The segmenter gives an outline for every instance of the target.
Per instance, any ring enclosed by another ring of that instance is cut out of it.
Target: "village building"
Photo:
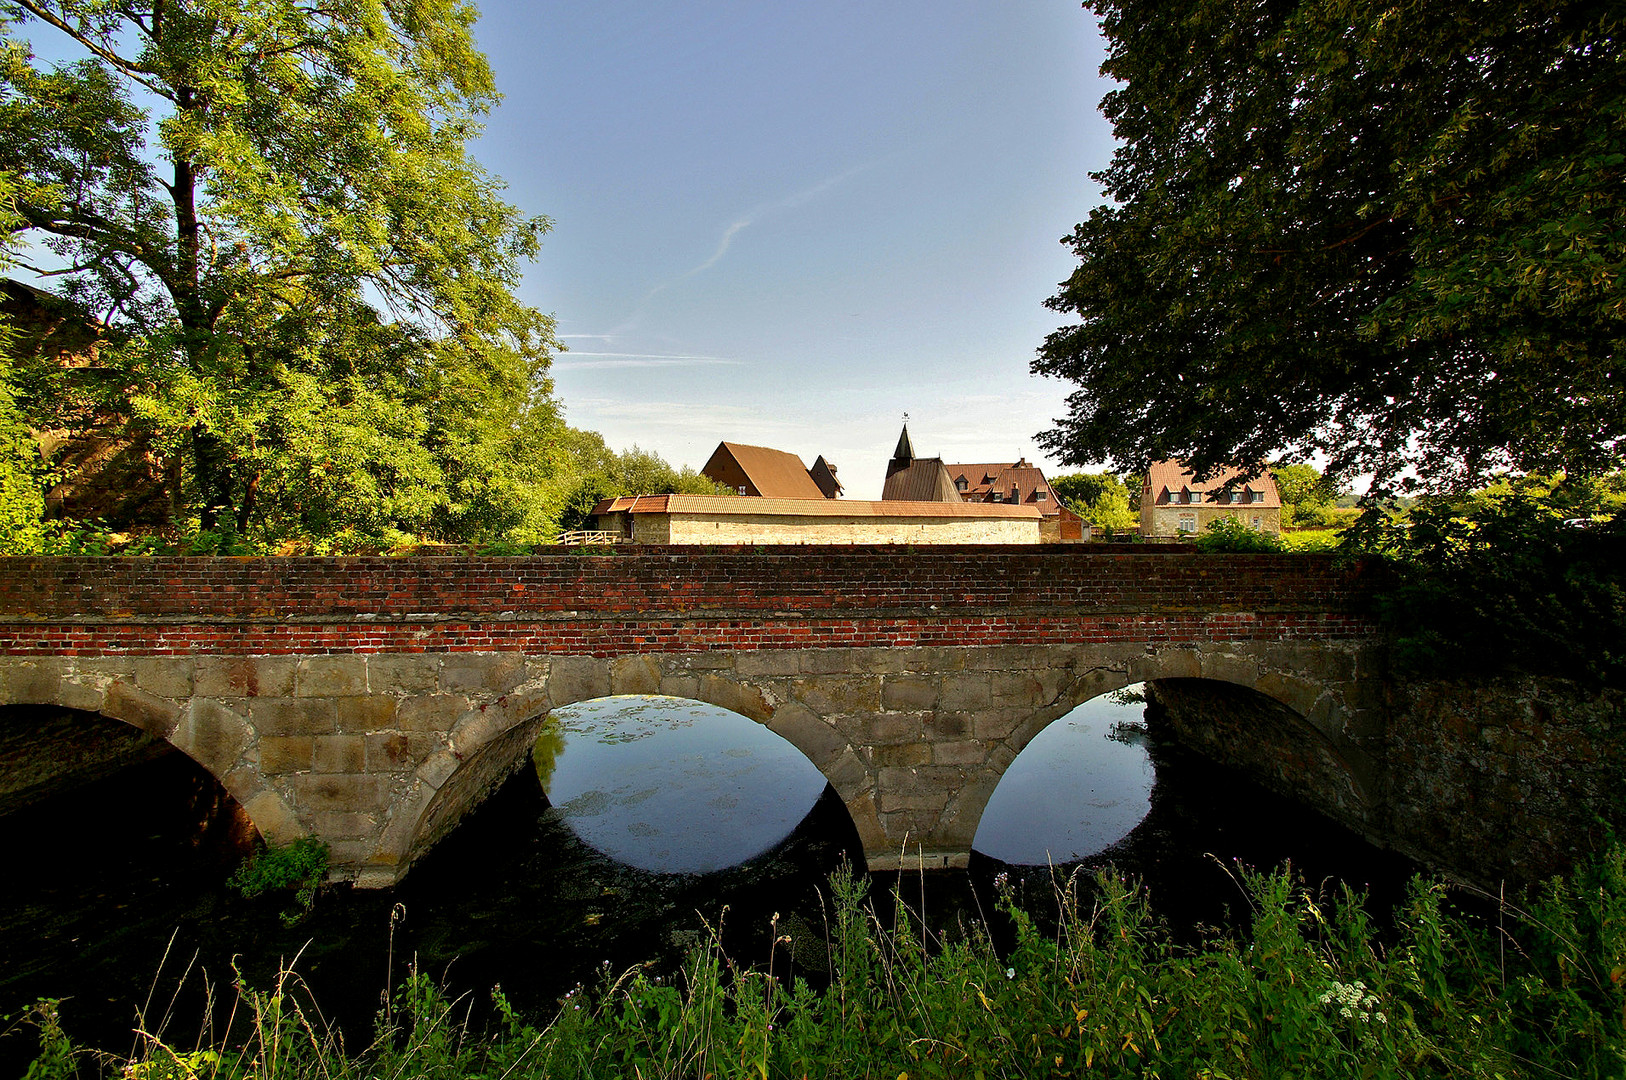
[[[869,501],[798,498],[741,498],[668,494],[614,498],[594,507],[595,528],[607,537],[643,544],[1038,544],[1041,540],[1041,515],[1034,506],[1003,504],[970,505],[938,501]]]
[[[1040,512],[1042,537],[1048,542],[1084,539],[1083,519],[1061,504],[1039,468],[1021,459],[1013,463],[975,464],[947,464],[939,457],[917,458],[905,424],[887,471],[882,497],[883,501],[904,500],[959,501],[966,503],[1032,506]]]
[[[1191,536],[1201,533],[1212,521],[1231,517],[1250,529],[1272,534],[1281,533],[1281,501],[1273,475],[1267,470],[1248,480],[1241,468],[1228,467],[1202,482],[1180,462],[1171,460],[1152,463],[1144,480],[1140,509],[1142,538]]]
[[[796,455],[776,449],[722,441],[700,471],[703,475],[743,496],[778,499],[835,499],[842,489],[835,477],[835,468],[821,456],[815,464],[815,471],[807,469]]]

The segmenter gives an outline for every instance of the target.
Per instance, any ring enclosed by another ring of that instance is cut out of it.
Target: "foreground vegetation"
[[[833,879],[827,942],[832,979],[819,989],[767,965],[742,969],[714,945],[694,951],[676,980],[635,969],[566,995],[552,1019],[518,1017],[497,990],[491,1029],[469,1021],[470,1002],[448,1000],[424,974],[413,972],[379,1012],[371,1045],[346,1048],[289,973],[263,992],[240,986],[227,1035],[176,1045],[160,1030],[145,1032],[128,1059],[75,1049],[62,1034],[54,1002],[36,1009],[43,1051],[28,1073],[31,1080],[106,1075],[147,1078],[552,1077],[1003,1077],[1092,1075],[1154,1077],[1619,1077],[1626,1068],[1626,847],[1617,846],[1587,869],[1546,886],[1524,905],[1486,905],[1483,915],[1463,915],[1442,885],[1416,882],[1390,928],[1380,929],[1355,894],[1312,895],[1286,871],[1243,877],[1252,910],[1251,929],[1182,947],[1153,919],[1139,890],[1110,874],[1066,883],[1044,925],[1006,899],[1001,914],[1014,928],[1011,947],[999,950],[979,926],[933,936],[902,906],[887,926],[865,901],[863,884],[839,874]]]

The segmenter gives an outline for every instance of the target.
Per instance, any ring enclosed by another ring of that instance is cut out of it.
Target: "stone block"
[[[923,723],[924,737],[928,742],[951,741],[961,739],[971,732],[971,722],[966,713],[938,713],[926,716]]]
[[[822,768],[833,761],[847,749],[847,740],[831,725],[800,705],[790,704],[780,708],[767,723],[768,728],[788,741],[812,761],[814,765]]]
[[[827,716],[838,714],[871,713],[880,710],[880,676],[820,675],[793,680],[790,688],[793,698],[805,704],[816,713]]]
[[[105,704],[105,689],[90,681],[76,677],[63,680],[60,684],[56,702],[66,708],[77,709],[89,712],[102,712]]]
[[[299,662],[295,683],[295,697],[308,698],[312,697],[329,698],[366,695],[367,691],[366,657],[358,655],[309,657]]]
[[[1322,692],[1321,687],[1304,679],[1275,672],[1268,672],[1258,677],[1254,689],[1280,702],[1300,716],[1307,716]]]
[[[849,749],[845,751],[836,759],[822,770],[830,783],[841,793],[868,787],[868,782],[872,774],[858,754]]]
[[[978,740],[989,741],[1002,741],[1009,738],[1026,722],[1033,718],[1033,710],[1019,709],[990,709],[970,714],[972,735]]]
[[[889,711],[925,711],[937,707],[939,696],[939,680],[931,676],[919,675],[888,675],[883,677],[881,689],[881,700],[882,708]]]
[[[1222,653],[1204,654],[1202,666],[1204,677],[1232,683],[1250,688],[1256,685],[1260,677],[1259,664],[1251,658]]]
[[[471,709],[455,724],[450,733],[450,743],[453,751],[461,758],[469,758],[484,746],[513,728],[521,720],[504,709]]]
[[[378,654],[365,657],[368,693],[373,695],[388,694],[421,694],[435,691],[439,677],[440,659],[438,654]]]
[[[944,742],[932,743],[932,764],[955,764],[960,767],[971,763],[978,767],[989,757],[989,748],[986,743],[969,738],[962,738],[953,742]]]
[[[766,721],[773,713],[760,690],[748,685],[743,685],[731,679],[715,675],[705,675],[700,678],[699,691],[702,700],[760,722]]]
[[[336,721],[340,732],[360,733],[391,729],[396,726],[397,698],[377,692],[365,696],[336,698]]]
[[[856,674],[900,674],[921,670],[918,666],[910,666],[919,662],[916,656],[921,650],[915,649],[871,648],[856,648],[847,651],[850,666],[847,673]]]
[[[363,813],[381,813],[388,807],[389,777],[369,774],[319,774],[314,772],[289,775],[287,782],[297,804],[304,812],[312,814],[324,811],[337,811]]]
[[[1203,675],[1201,655],[1194,650],[1182,649],[1164,649],[1156,652],[1137,656],[1129,661],[1128,676],[1129,682],[1145,682],[1159,679],[1186,678],[1199,678]]]
[[[308,771],[312,768],[314,753],[314,738],[310,736],[262,736],[258,744],[261,771],[268,776]]]
[[[612,692],[608,660],[592,657],[557,657],[552,660],[546,686],[554,707],[609,696]]]
[[[307,834],[305,828],[286,801],[276,792],[266,789],[262,789],[245,800],[239,801],[267,844],[287,844]]]
[[[1049,699],[1039,678],[1029,672],[995,672],[990,677],[990,695],[995,708],[1032,707],[1045,704]]]
[[[988,675],[984,673],[968,673],[945,676],[942,680],[940,693],[936,708],[947,711],[969,711],[990,707],[992,703],[992,694]]]
[[[397,704],[395,727],[401,731],[449,732],[458,720],[471,709],[471,702],[467,696],[458,694],[442,694],[438,693],[403,699]]]
[[[410,771],[436,749],[443,746],[444,740],[433,733],[373,733],[363,736],[366,772],[401,772]]]
[[[663,674],[659,691],[661,695],[692,700],[700,700],[700,680],[698,676],[688,673],[674,674]]]
[[[920,766],[933,763],[933,747],[920,743],[901,744],[871,747],[868,752],[869,761],[875,768]]]
[[[777,649],[765,649],[738,653],[735,658],[734,672],[741,677],[755,677],[762,676],[778,678],[790,678],[801,673],[799,653],[795,650]]]
[[[376,848],[376,842],[370,838],[360,839],[339,839],[329,843],[331,874],[342,879],[354,877],[371,868],[371,857]]]
[[[442,662],[438,686],[442,692],[454,693],[458,692],[503,694],[526,680],[523,658],[514,654],[450,654]]]
[[[714,649],[706,652],[676,654],[668,656],[667,663],[671,671],[702,672],[728,670],[733,669],[735,662],[735,654],[729,650]]]
[[[109,686],[104,699],[104,714],[129,723],[156,737],[167,738],[174,730],[180,718],[180,707],[178,703],[140,689],[131,683],[119,679]]]
[[[451,750],[441,750],[428,758],[415,771],[415,775],[431,789],[439,789],[456,770],[461,762],[459,756]]]
[[[279,699],[257,698],[249,702],[249,721],[260,736],[332,734],[336,729],[337,708],[335,701],[323,699]]]
[[[610,664],[610,679],[611,693],[619,695],[659,695],[662,671],[659,659],[653,655],[641,654],[614,658]]]
[[[807,675],[847,674],[854,671],[853,654],[854,650],[845,648],[813,649],[799,651],[800,672]]]
[[[172,743],[216,776],[224,775],[233,768],[250,742],[253,734],[244,718],[212,699],[192,699],[170,739]]]
[[[65,660],[53,657],[21,659],[7,657],[0,660],[0,703],[15,703],[56,704],[59,696],[62,680],[69,667]]]
[[[295,680],[299,662],[297,657],[232,657],[200,656],[194,661],[193,678],[193,692],[199,696],[220,698],[243,697],[262,697],[285,698],[294,696]]]
[[[866,715],[860,718],[860,742],[870,745],[881,745],[917,742],[922,738],[922,716],[918,714],[891,713]]]
[[[137,687],[159,696],[180,699],[188,697],[193,693],[193,674],[194,660],[190,657],[145,657],[133,659],[132,672]]]
[[[318,773],[360,773],[366,771],[365,745],[361,736],[357,735],[316,736],[313,741],[313,751],[312,768]]]
[[[371,815],[359,813],[324,811],[311,814],[311,829],[314,835],[330,844],[342,841],[374,837],[378,830],[377,824]]]
[[[1036,666],[1047,666],[1053,657],[1053,650],[1030,646],[1015,645],[978,648],[972,651],[967,658],[966,669],[996,672],[1024,672]]]

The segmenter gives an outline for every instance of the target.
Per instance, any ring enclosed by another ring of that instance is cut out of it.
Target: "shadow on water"
[[[589,755],[578,730],[540,752],[419,863],[395,891],[334,889],[320,895],[313,913],[292,928],[280,923],[281,900],[246,901],[223,887],[237,854],[229,845],[200,843],[197,788],[214,781],[176,753],[0,817],[9,865],[27,870],[0,877],[0,1014],[14,1017],[39,996],[65,997],[64,1024],[75,1039],[117,1051],[129,1051],[135,1010],[150,996],[149,1027],[168,1011],[171,1039],[187,1042],[205,1014],[201,972],[229,999],[234,968],[250,986],[269,987],[280,964],[293,959],[326,1016],[342,1025],[350,1046],[365,1044],[385,986],[399,985],[411,962],[467,998],[477,1022],[494,983],[522,1010],[542,1014],[574,986],[647,962],[668,971],[720,923],[724,949],[744,964],[767,958],[775,913],[801,973],[817,984],[824,974],[827,878],[843,861],[863,865],[857,835],[844,805],[827,785],[787,838],[739,865],[705,871],[659,872],[620,861],[583,840],[583,822],[614,823],[615,814],[562,814],[545,795],[541,773],[566,804],[597,790],[608,807],[670,813],[630,765],[619,779],[583,768],[576,788],[565,783]],[[1085,858],[1051,867],[1008,864],[975,853],[968,871],[875,875],[872,889],[884,922],[894,887],[938,929],[994,913],[994,878],[1006,873],[1018,900],[1041,919],[1054,910],[1054,875],[1111,864],[1147,883],[1156,911],[1178,930],[1245,919],[1247,905],[1232,876],[1236,862],[1268,868],[1288,859],[1312,886],[1331,875],[1372,890],[1380,906],[1398,898],[1412,865],[1158,737],[1155,725],[1144,734],[1117,730],[1120,745],[1135,745],[1152,767],[1144,820]],[[753,810],[748,788],[699,788],[688,797],[722,815],[705,828],[725,834]],[[21,1074],[34,1042],[27,1031],[0,1037],[0,1075]],[[620,739],[612,725],[599,749],[633,749],[651,761],[681,758],[651,738]],[[715,775],[738,782],[747,758],[724,758]],[[745,770],[753,784],[783,785],[778,772]]]

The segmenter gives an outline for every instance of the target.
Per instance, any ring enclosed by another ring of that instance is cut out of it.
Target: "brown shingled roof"
[[[826,497],[796,455],[776,449],[722,441],[700,472],[707,477],[733,488],[745,488],[742,494],[767,498],[806,499],[822,499]]]
[[[967,485],[959,496],[969,502],[988,502],[998,493],[1001,502],[1013,502],[1036,505],[1047,515],[1059,514],[1060,502],[1039,468],[1020,460],[1014,463],[983,463],[955,464],[946,466],[950,479],[957,485],[963,479]],[[1043,500],[1037,497],[1040,492],[1045,493]]]

